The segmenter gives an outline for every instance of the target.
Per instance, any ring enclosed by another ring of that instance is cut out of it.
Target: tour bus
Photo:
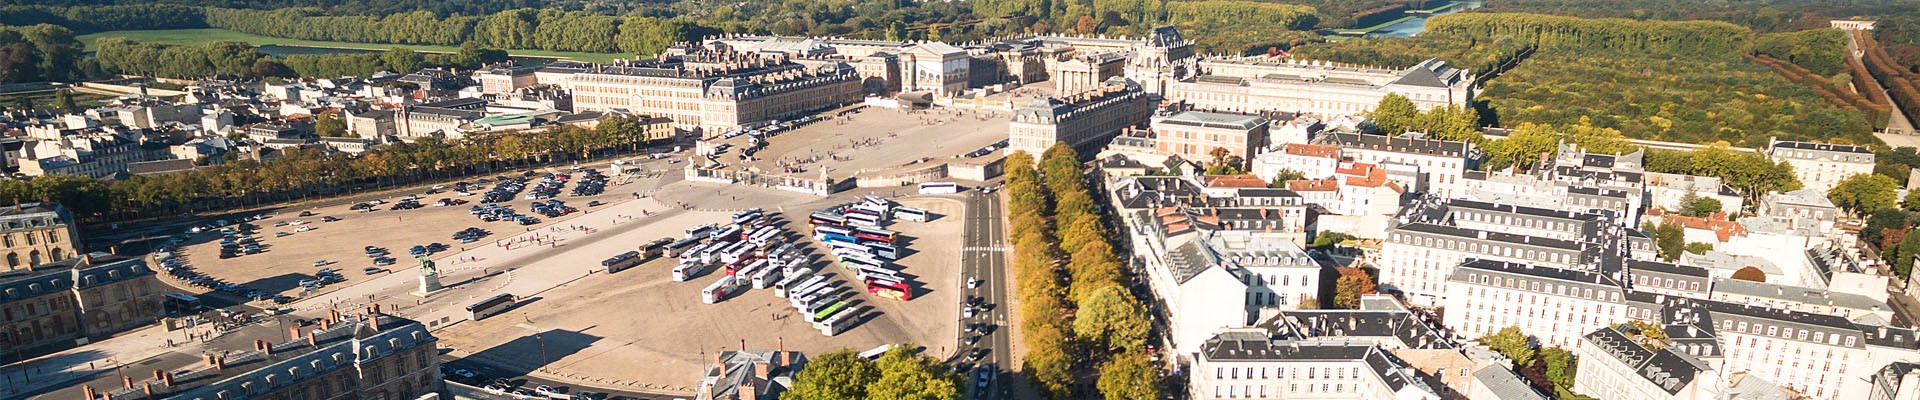
[[[851,253],[846,255],[841,256],[840,260],[843,266],[850,270],[857,270],[861,267],[872,267],[879,268],[885,266],[885,262],[874,259],[869,256],[862,255],[857,253]]]
[[[729,242],[735,242],[739,240],[739,236],[741,229],[737,224],[714,232],[711,236],[713,240]]]
[[[844,331],[852,326],[852,324],[858,321],[857,314],[859,313],[851,308],[845,308],[836,315],[831,316],[825,320],[814,324],[817,329],[824,335],[829,336],[834,336]]]
[[[639,265],[642,261],[640,252],[636,251],[630,251],[610,258],[603,261],[603,272],[610,273],[615,273]]]
[[[783,278],[781,269],[777,268],[768,267],[763,269],[758,269],[751,277],[751,285],[753,289],[768,289]]]
[[[837,227],[846,225],[846,221],[845,217],[837,214],[827,213],[823,211],[812,213],[809,217],[809,221],[812,225],[817,227],[822,226],[833,226]]]
[[[857,354],[860,358],[871,360],[875,360],[889,351],[896,345],[890,343],[878,346],[874,348],[863,351]]]
[[[732,215],[732,220],[734,224],[743,224],[758,218],[761,216],[762,210],[758,208],[752,208]]]
[[[796,281],[791,283],[786,284],[784,288],[776,288],[776,295],[785,298],[795,297],[799,290],[813,285],[825,282],[826,276],[814,275],[810,269],[807,269],[798,274],[789,274],[788,279]]]
[[[693,262],[691,263],[683,263],[672,270],[672,280],[678,282],[682,282],[690,280],[706,273],[710,268],[712,264],[700,262]]]
[[[739,281],[730,276],[724,276],[712,284],[702,290],[702,301],[707,304],[714,304],[732,295],[739,287]]]
[[[957,193],[960,189],[958,184],[953,182],[927,182],[919,184],[919,194],[950,194]]]
[[[883,221],[885,220],[886,216],[889,212],[889,207],[865,203],[854,205],[847,209],[847,215],[858,214],[871,216]]]
[[[466,307],[470,320],[477,321],[503,312],[513,307],[517,302],[517,297],[509,293],[503,293],[488,298],[473,304]]]
[[[912,296],[912,289],[908,286],[900,281],[881,279],[866,279],[868,293],[879,297],[905,301],[911,300]]]
[[[849,227],[879,227],[881,223],[880,219],[876,216],[860,213],[848,213],[845,217]]]
[[[804,307],[812,302],[833,292],[833,291],[827,282],[822,282],[801,288],[801,289],[790,294],[790,303],[796,308],[800,308]]]
[[[877,206],[886,207],[891,206],[892,202],[889,200],[871,195],[863,196],[863,203]]]
[[[929,219],[929,215],[927,211],[923,209],[904,207],[898,207],[894,209],[894,216],[900,219],[915,222],[925,222]]]
[[[859,227],[854,230],[854,237],[858,239],[862,239],[866,241],[877,242],[888,244],[893,244],[897,242],[899,238],[898,232],[877,228]]]
[[[680,257],[685,254],[688,250],[697,248],[700,243],[699,239],[681,239],[666,246],[663,253],[667,257]]]
[[[847,228],[828,226],[823,226],[814,228],[814,235],[817,240],[827,235],[838,235],[851,237],[853,232],[851,228]]]
[[[736,271],[729,274],[739,276],[743,279],[750,277],[764,270],[777,269],[775,268],[770,268],[769,260],[759,259],[749,263],[743,263],[745,266],[738,266]]]
[[[730,244],[722,242],[712,242],[705,244],[706,247],[700,251],[700,262],[707,263],[713,263],[717,261],[719,255],[723,253]]]
[[[708,243],[699,243],[683,250],[679,253],[679,258],[684,262],[698,261],[702,259],[703,255],[710,246]]]
[[[688,239],[705,237],[708,232],[715,228],[715,224],[705,224],[689,228],[685,232],[685,238],[690,238]]]
[[[721,261],[730,264],[738,263],[747,255],[755,250],[745,242],[740,242],[728,248],[731,248],[721,256]]]
[[[810,316],[838,302],[847,300],[847,295],[822,293],[801,306],[796,308],[796,312],[803,314],[803,318],[807,318],[807,322],[815,322]]]
[[[806,319],[809,323],[822,321],[840,312],[847,307],[848,302],[844,300],[840,300],[835,302],[816,312],[808,315]]]
[[[773,240],[778,237],[780,231],[776,228],[770,226],[766,226],[759,229],[749,236],[748,240],[753,243],[759,245],[763,245]]]
[[[874,256],[879,259],[886,260],[897,260],[899,256],[898,248],[890,244],[872,243],[866,244],[867,253]]]
[[[640,256],[643,261],[662,256],[665,252],[667,247],[672,244],[675,240],[671,238],[662,238],[651,242],[643,244],[639,248]]]
[[[781,273],[782,277],[778,282],[772,285],[775,292],[776,296],[785,298],[789,290],[800,287],[798,285],[814,277],[812,269],[803,268],[798,270],[784,271]]]

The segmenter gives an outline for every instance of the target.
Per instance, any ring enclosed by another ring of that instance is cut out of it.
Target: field
[[[94,42],[103,37],[123,37],[139,41],[186,45],[195,45],[215,41],[241,41],[256,45],[276,45],[381,50],[397,47],[433,52],[452,52],[458,49],[453,46],[374,44],[288,39],[269,37],[226,30],[225,29],[203,29],[139,30],[101,32],[79,36],[78,40],[92,49]],[[508,50],[511,56],[550,57],[589,62],[608,62],[626,55],[620,54],[567,52],[533,50]]]

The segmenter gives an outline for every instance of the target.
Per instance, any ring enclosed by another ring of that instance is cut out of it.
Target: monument
[[[439,275],[434,262],[425,255],[417,256],[420,271],[419,282],[419,289],[412,294],[423,297],[426,297],[443,288],[439,281]]]

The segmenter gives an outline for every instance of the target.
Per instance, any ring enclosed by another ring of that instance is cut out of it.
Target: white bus
[[[915,222],[925,222],[929,219],[929,215],[927,211],[923,209],[904,207],[896,207],[893,212],[895,217],[903,220]]]
[[[903,282],[906,280],[897,275],[897,271],[883,268],[863,267],[856,271],[857,278],[863,280],[871,279],[884,280],[896,282]]]
[[[699,240],[690,238],[676,241],[665,247],[665,257],[679,257],[689,251],[696,250],[701,244]]]
[[[817,298],[825,296],[833,292],[828,282],[822,282],[804,287],[797,291],[790,293],[789,299],[791,304],[796,308],[801,308],[810,303]]]
[[[761,216],[762,210],[758,208],[753,208],[732,215],[732,222],[735,224],[743,224],[755,220]]]
[[[856,316],[858,312],[852,310],[852,307],[846,307],[836,314],[820,322],[815,323],[815,327],[819,329],[823,335],[830,336],[834,336],[848,329],[852,324],[858,320]]]
[[[881,222],[878,217],[862,213],[847,213],[846,218],[849,227],[863,227],[876,228],[881,226]]]
[[[734,293],[739,287],[739,281],[732,276],[723,277],[707,287],[702,292],[702,301],[707,304],[713,304],[723,300]]]
[[[672,274],[673,281],[682,282],[690,280],[704,274],[712,264],[699,262],[693,262],[691,263],[683,263],[673,269]]]
[[[789,289],[797,288],[800,284],[811,278],[815,278],[812,270],[803,268],[795,271],[787,271],[782,273],[783,277],[781,280],[773,285],[776,296],[785,298]]]
[[[468,306],[464,309],[468,311],[470,320],[477,321],[505,311],[513,307],[517,302],[517,297],[509,293],[503,293],[488,298]]]
[[[766,268],[754,273],[751,277],[752,289],[766,289],[771,287],[783,277],[781,269],[777,268]]]
[[[706,234],[716,226],[713,224],[705,224],[689,228],[685,232],[685,238],[693,239],[698,238]]]
[[[728,264],[732,264],[740,262],[743,257],[752,252],[755,248],[744,242],[740,242],[728,248],[730,249],[724,254],[720,260]]]
[[[853,233],[852,229],[832,226],[822,226],[814,228],[814,235],[816,239],[822,239],[831,235],[838,235],[851,238]]]
[[[737,224],[720,230],[716,231],[711,234],[711,239],[716,240],[730,242],[736,242],[740,239],[739,235],[742,229]]]
[[[879,243],[869,243],[865,245],[867,251],[866,253],[871,255],[880,260],[896,260],[900,257],[897,246]]]
[[[841,264],[850,270],[856,269],[859,267],[885,267],[886,263],[863,254],[855,253],[850,253],[840,257]]]
[[[816,299],[805,306],[797,309],[798,312],[802,314],[807,323],[816,322],[814,318],[819,312],[845,300],[843,295],[829,295]]]
[[[884,344],[868,350],[863,351],[857,354],[859,357],[870,360],[875,360],[896,346],[890,343],[888,344]]]
[[[824,283],[827,276],[816,275],[810,270],[802,270],[800,274],[789,275],[789,278],[797,280],[797,282],[787,284],[785,288],[776,288],[776,295],[785,298],[797,297],[800,291],[817,284]]]
[[[703,263],[714,263],[717,259],[717,255],[722,253],[727,245],[727,243],[721,242],[709,242],[706,246],[700,253],[699,261]]]
[[[928,182],[919,184],[919,194],[951,194],[956,193],[961,189],[957,183],[949,182]]]

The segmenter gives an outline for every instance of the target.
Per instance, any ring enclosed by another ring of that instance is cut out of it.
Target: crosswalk
[[[1010,251],[1009,247],[1003,245],[1001,246],[965,246],[962,250],[970,252],[974,251],[997,252],[1005,252]]]

